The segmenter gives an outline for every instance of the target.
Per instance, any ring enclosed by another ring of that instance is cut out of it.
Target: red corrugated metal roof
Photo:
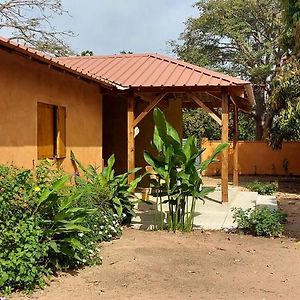
[[[175,59],[157,54],[126,54],[122,55],[98,56],[82,56],[60,58],[55,59],[60,63],[71,68],[97,76],[118,84],[125,87],[174,87],[190,86],[194,87],[201,86],[242,86],[250,83],[241,79],[216,72]]]
[[[242,86],[245,90],[251,105],[255,103],[253,92],[250,82],[241,80],[241,79],[216,72],[168,57],[157,54],[132,54],[120,55],[98,56],[82,56],[55,58],[4,38],[0,36],[0,47],[12,50],[27,56],[31,57],[36,60],[53,66],[72,74],[97,82],[106,87],[114,87],[120,90],[131,88],[166,87],[233,87]]]
[[[76,67],[67,66],[62,62],[41,52],[11,41],[0,36],[0,47],[3,47],[7,49],[13,50],[19,53],[26,55],[35,59],[39,61],[56,67],[72,74],[80,76],[90,80],[95,81],[107,87],[114,87],[112,86],[118,87],[112,82],[106,79],[102,78],[98,75],[89,73],[88,71],[82,70],[78,71]],[[119,87],[122,88],[124,87]]]

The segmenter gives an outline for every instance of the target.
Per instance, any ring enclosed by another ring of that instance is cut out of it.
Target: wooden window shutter
[[[48,104],[38,103],[38,108],[37,112],[38,120],[38,126],[37,130],[38,135],[37,139],[38,153],[38,159],[49,158],[53,157],[54,151],[54,146],[53,142],[54,138],[54,132],[53,128],[54,124],[54,113],[53,106]]]
[[[57,145],[56,153],[56,157],[59,158],[65,158],[66,156],[66,108],[64,107],[57,107],[57,138],[56,147]]]

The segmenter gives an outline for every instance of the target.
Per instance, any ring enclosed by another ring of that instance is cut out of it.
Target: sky
[[[166,42],[170,40],[177,39],[185,27],[184,23],[189,17],[197,15],[197,9],[192,7],[196,0],[62,0],[65,9],[68,10],[71,17],[67,16],[59,17],[53,20],[58,29],[70,29],[78,35],[68,41],[72,49],[79,53],[84,50],[91,50],[96,54],[116,54],[123,50],[136,53],[149,52],[171,54]]]

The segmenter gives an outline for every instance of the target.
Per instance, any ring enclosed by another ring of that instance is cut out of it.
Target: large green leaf
[[[154,121],[157,131],[159,135],[162,140],[165,140],[167,135],[167,130],[166,121],[165,117],[163,113],[159,108],[155,108],[153,114]]]
[[[164,145],[162,140],[160,136],[156,125],[154,128],[154,129],[152,145],[156,151],[161,152],[163,151],[163,147]]]
[[[37,201],[37,207],[38,207],[43,203],[48,200],[52,200],[55,198],[50,199],[50,196],[54,194],[58,191],[63,187],[64,187],[66,182],[69,180],[69,176],[66,175],[66,176],[61,177],[61,178],[54,182],[50,189],[48,188],[44,190],[40,197]]]
[[[122,215],[122,211],[123,211],[121,202],[120,201],[117,197],[115,197],[111,200],[113,200],[114,208],[116,211],[119,217]]]
[[[107,161],[106,178],[109,180],[111,180],[113,176],[113,169],[115,162],[115,156],[116,155],[112,154]]]
[[[69,208],[74,202],[75,201],[81,197],[82,196],[82,192],[78,193],[74,193],[67,197],[65,197],[61,203],[60,208],[61,211],[67,209],[65,208]]]
[[[218,154],[219,154],[228,147],[228,145],[227,143],[223,143],[219,145],[218,145],[216,149],[214,151],[212,155],[208,159],[201,163],[200,168],[200,172],[201,172],[207,169],[210,164],[216,161],[215,159]]]
[[[52,184],[51,189],[52,192],[56,192],[64,186],[67,181],[68,181],[70,177],[67,175],[64,176],[60,178]]]
[[[155,172],[163,178],[164,178],[164,180],[167,175],[167,173],[165,169],[163,164],[159,161],[152,155],[149,152],[145,151],[144,152],[144,158],[147,163],[153,168]]]
[[[129,184],[128,192],[131,193],[137,188],[138,184],[142,181],[143,177],[144,176],[139,176],[136,178],[131,182]]]
[[[81,242],[79,240],[72,237],[67,237],[69,238],[64,238],[62,241],[69,243],[72,247],[79,250],[83,248],[83,246]]]
[[[213,187],[201,187],[203,188],[199,191],[195,191],[193,192],[193,196],[196,198],[201,198],[199,199],[206,198],[208,194],[215,191],[215,188]]]
[[[181,140],[177,131],[170,123],[166,121],[167,130],[167,134],[173,138],[174,140],[180,144],[181,144]]]

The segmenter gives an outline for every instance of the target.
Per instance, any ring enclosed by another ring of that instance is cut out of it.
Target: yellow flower
[[[39,192],[41,190],[40,187],[36,186],[34,189],[34,191]]]

